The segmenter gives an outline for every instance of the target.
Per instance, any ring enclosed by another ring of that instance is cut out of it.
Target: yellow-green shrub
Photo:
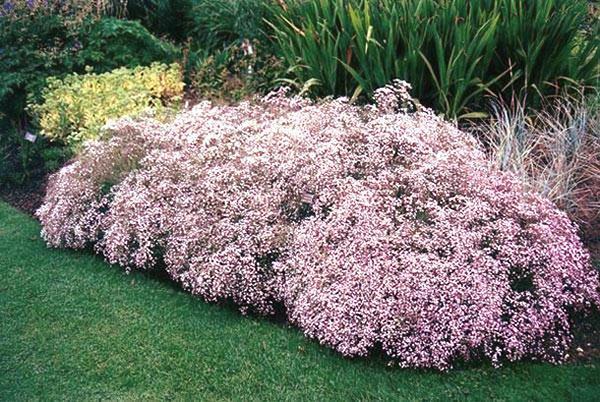
[[[87,73],[83,75],[73,74],[61,79],[49,78],[43,93],[43,103],[30,105],[30,109],[36,117],[42,133],[52,140],[75,146],[85,140],[97,138],[102,128],[108,120],[126,116],[138,116],[149,111],[160,119],[166,116],[177,107],[181,100],[184,86],[180,67],[176,64],[168,65],[155,63],[148,67],[120,68],[104,74]]]

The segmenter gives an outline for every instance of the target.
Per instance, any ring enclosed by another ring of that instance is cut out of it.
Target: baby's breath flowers
[[[167,124],[125,120],[111,124],[111,139],[90,144],[74,162],[52,177],[45,203],[38,213],[48,245],[79,248],[91,245],[109,261],[131,270],[163,266],[171,277],[189,291],[210,301],[231,300],[243,310],[267,315],[274,313],[277,305],[283,305],[289,320],[314,338],[348,356],[366,355],[378,346],[402,366],[449,369],[455,361],[486,358],[496,364],[525,357],[560,363],[571,339],[568,311],[599,303],[598,278],[572,224],[553,204],[526,189],[512,176],[493,169],[472,138],[410,100],[407,84],[399,81],[376,92],[376,105],[359,107],[342,98],[316,103],[278,91],[257,102],[221,107],[204,102]]]

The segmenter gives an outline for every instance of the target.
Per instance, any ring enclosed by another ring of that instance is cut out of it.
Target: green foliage
[[[5,186],[16,184],[21,184],[28,178],[27,174],[33,172],[32,160],[31,155],[35,153],[37,147],[33,144],[27,142],[23,139],[23,135],[13,128],[3,128],[0,134],[0,189]]]
[[[27,102],[39,103],[48,77],[62,77],[73,72],[84,73],[86,65],[93,67],[96,72],[108,71],[119,66],[147,65],[154,61],[172,61],[177,55],[176,49],[171,45],[154,37],[137,22],[123,21],[110,18],[98,20],[99,9],[90,2],[71,0],[62,2],[50,1],[48,5],[40,1],[34,2],[31,8],[24,2],[17,2],[11,13],[0,13],[0,171],[0,185],[18,185],[57,167],[67,157],[59,155],[66,150],[50,144],[41,137],[34,143],[24,141],[23,136],[27,128],[35,133],[35,128],[31,126],[26,110]]]
[[[223,48],[240,39],[264,39],[263,29],[265,25],[263,19],[267,14],[274,0],[128,0],[126,10],[127,19],[137,20],[155,34],[161,36],[166,36],[181,43],[188,39],[192,40],[193,49],[208,49]],[[113,0],[113,3],[119,3],[119,0]]]
[[[133,69],[121,68],[102,74],[89,73],[84,75],[72,74],[63,79],[49,78],[47,87],[43,92],[43,102],[31,105],[30,110],[36,117],[42,133],[49,139],[75,147],[83,141],[97,138],[103,125],[109,120],[128,115],[136,116],[150,110],[158,117],[163,117],[174,109],[181,99],[183,88],[180,68],[177,64],[167,65],[155,63],[148,67],[137,67]]]
[[[52,75],[59,75],[78,69],[77,50],[79,24],[68,24],[67,18],[58,14],[39,13],[25,18],[12,18],[0,17],[0,112],[7,118],[17,120],[23,117],[27,94],[39,94],[45,85],[45,77]]]
[[[127,4],[126,18],[138,20],[151,31],[159,35],[165,35],[176,40],[184,45],[183,57],[184,61],[186,82],[190,84],[192,94],[199,97],[231,101],[247,98],[257,92],[261,93],[272,88],[282,69],[280,61],[272,55],[272,43],[265,34],[266,28],[265,17],[272,14],[273,0],[129,0]],[[247,43],[252,43],[255,53],[251,55],[245,54],[243,50]]]
[[[19,186],[36,177],[42,176],[46,171],[46,166],[53,169],[66,160],[67,156],[60,156],[61,151],[48,151],[54,147],[39,136],[34,143],[23,138],[27,129],[31,130],[27,122],[25,111],[28,93],[34,100],[40,94],[48,75],[60,75],[77,68],[76,56],[79,31],[86,20],[92,18],[89,9],[74,1],[70,1],[57,11],[42,6],[36,2],[37,7],[29,8],[25,2],[17,2],[10,12],[0,15],[0,187]],[[45,158],[41,155],[45,151],[49,152]]]
[[[564,80],[572,80],[581,85],[597,86],[600,72],[600,26],[597,21],[587,26],[588,32],[584,31],[587,15],[587,0],[541,0],[525,2],[514,0],[504,0],[501,9],[501,24],[494,61],[490,66],[492,74],[499,73],[501,69],[510,69],[510,76],[515,78],[510,85],[524,98],[530,88],[542,94],[559,94],[560,90],[571,83]]]
[[[46,173],[58,170],[72,155],[69,149],[57,144],[52,144],[43,137],[38,136],[33,143],[25,139],[25,131],[15,127],[11,127],[4,124],[0,128],[0,190],[4,187],[9,187],[20,186],[31,180],[41,177]]]
[[[49,76],[61,77],[72,72],[83,72],[85,66],[92,66],[99,73],[123,66],[147,65],[154,61],[172,62],[178,54],[173,46],[152,36],[147,30],[135,22],[112,19],[101,19],[85,18],[81,21],[60,13],[38,12],[14,18],[0,17],[0,113],[7,119],[15,121],[26,119],[24,111],[28,97],[38,100]]]
[[[487,93],[516,93],[534,103],[540,98],[574,82],[585,85],[597,85],[599,73],[598,61],[600,41],[599,35],[584,35],[582,29],[587,17],[586,0],[485,0],[474,2],[463,0],[314,0],[293,0],[280,7],[270,19],[279,53],[285,59],[292,82],[316,95],[372,93],[375,88],[383,86],[396,77],[412,83],[414,93],[420,100],[453,118],[482,107],[482,98]]]
[[[174,62],[178,57],[178,49],[170,43],[159,39],[154,36],[137,21],[130,21],[113,18],[103,18],[88,25],[82,33],[82,48],[78,55],[79,65],[86,65],[93,66],[96,71],[103,72],[120,67],[146,66],[156,61],[167,63]]]
[[[267,26],[264,18],[272,14],[274,0],[194,0],[194,6],[190,13],[193,23],[189,34],[186,79],[194,96],[229,102],[247,98],[257,93],[264,93],[273,88],[284,71],[281,60],[273,55],[272,42],[266,35]]]
[[[258,93],[264,94],[275,87],[282,71],[281,61],[275,57],[258,41],[245,41],[240,44],[234,43],[221,50],[208,51],[203,49],[191,53],[188,63],[188,80],[191,93],[197,97],[228,101],[235,101],[250,97]]]
[[[124,13],[127,18],[131,20],[137,20],[154,34],[160,36],[166,36],[175,41],[182,42],[188,37],[193,26],[191,11],[194,5],[194,0],[127,0],[126,9]],[[120,0],[111,0],[115,5],[114,9],[119,9]]]
[[[270,0],[194,0],[194,6],[191,13],[192,25],[190,36],[197,46],[204,49],[222,48],[242,39],[266,41],[265,30],[266,26],[264,19],[269,14],[274,2]]]
[[[41,149],[40,153],[43,161],[43,167],[45,172],[53,172],[58,170],[67,160],[73,156],[71,150],[67,147],[61,146],[58,144],[52,144],[49,146],[47,146]]]

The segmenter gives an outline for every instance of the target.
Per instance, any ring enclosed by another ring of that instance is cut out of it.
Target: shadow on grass
[[[301,330],[290,323],[287,319],[286,309],[283,303],[279,302],[274,303],[275,313],[267,316],[258,314],[251,310],[243,315],[238,307],[231,298],[214,302],[207,302],[202,297],[194,295],[184,289],[169,276],[164,263],[158,263],[154,268],[147,270],[134,270],[127,274],[120,265],[105,263],[110,269],[123,275],[137,275],[147,280],[158,283],[175,293],[184,295],[200,303],[204,303],[222,310],[233,316],[237,316],[257,321],[267,322],[273,325],[303,334]],[[571,314],[571,320],[573,327],[574,340],[569,351],[568,363],[588,363],[600,359],[600,309],[592,308],[589,312],[575,312]],[[349,357],[341,355],[334,350],[321,344],[314,338],[305,337],[306,340],[330,356],[367,367],[379,366],[390,370],[399,369],[399,362],[385,353],[381,344],[376,344],[367,356],[359,357]],[[487,370],[493,367],[480,351],[474,351],[471,360],[458,359],[454,360],[452,371],[456,372],[476,370]],[[83,253],[102,260],[102,257],[94,252],[91,247],[84,250],[65,250],[77,258]],[[501,366],[506,367],[525,363],[545,364],[534,359],[525,358],[517,362],[503,361]],[[442,373],[437,369],[419,369],[411,368],[416,373],[425,374]]]

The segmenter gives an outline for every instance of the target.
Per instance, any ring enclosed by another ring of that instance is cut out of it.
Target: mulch
[[[48,175],[32,180],[22,187],[16,187],[0,188],[0,199],[20,210],[32,216],[33,216],[36,210],[41,206],[45,192],[46,184],[48,179]]]

